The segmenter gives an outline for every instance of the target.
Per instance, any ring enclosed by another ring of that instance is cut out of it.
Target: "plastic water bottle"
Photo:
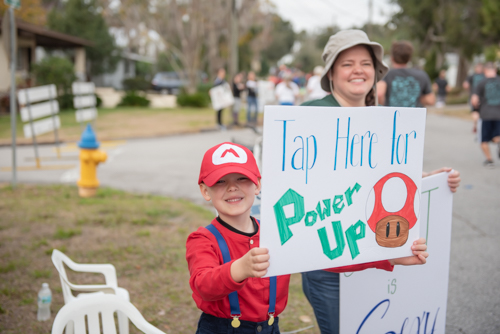
[[[43,283],[41,289],[38,293],[38,307],[37,320],[40,321],[45,321],[49,319],[50,319],[51,315],[50,307],[52,299],[52,295],[48,283]]]

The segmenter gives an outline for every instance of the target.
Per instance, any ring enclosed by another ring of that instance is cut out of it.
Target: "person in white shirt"
[[[293,82],[291,73],[287,72],[283,77],[283,81],[279,83],[276,87],[275,92],[276,98],[280,105],[294,105],[296,99],[299,95],[299,89],[298,85]]]
[[[322,66],[316,66],[313,71],[314,75],[310,77],[306,86],[308,95],[308,100],[310,100],[321,99],[327,95],[329,94],[321,88],[321,75],[323,71],[324,70]]]

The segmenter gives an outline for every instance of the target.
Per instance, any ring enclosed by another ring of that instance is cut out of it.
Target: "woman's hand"
[[[421,238],[413,242],[412,249],[413,256],[404,257],[390,260],[391,265],[418,265],[425,264],[426,260],[429,255],[426,251],[427,247],[425,238]]]
[[[443,168],[433,171],[429,173],[423,173],[421,177],[425,177],[443,172],[451,172],[448,176],[448,184],[451,192],[455,193],[460,185],[461,180],[460,176],[460,172],[451,168],[447,167],[443,167]]]

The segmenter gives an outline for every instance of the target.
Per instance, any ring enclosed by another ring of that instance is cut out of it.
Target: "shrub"
[[[150,101],[146,98],[140,95],[133,91],[130,91],[126,93],[126,94],[122,99],[122,100],[119,105],[120,106],[149,106]]]
[[[190,107],[194,107],[203,108],[208,106],[209,102],[209,100],[206,94],[202,93],[188,94],[182,93],[178,95],[177,100],[177,104],[180,106],[185,107],[189,106]]]
[[[59,104],[60,110],[74,110],[73,100],[74,96],[73,94],[67,93],[66,94],[62,94],[57,97],[58,102]],[[99,96],[95,94],[96,100],[96,106],[97,108],[101,106],[102,102],[102,100]]]
[[[76,80],[76,76],[74,73],[74,68],[72,63],[67,59],[59,57],[47,57],[37,64],[33,64],[33,74],[34,74],[38,85],[55,84],[59,90],[61,90],[66,93],[70,93],[72,83]]]
[[[123,80],[122,83],[126,91],[147,91],[150,87],[150,82],[141,77],[135,77],[133,78],[128,78]]]

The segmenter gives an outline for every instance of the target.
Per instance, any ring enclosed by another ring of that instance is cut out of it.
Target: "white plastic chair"
[[[52,334],[62,334],[64,329],[70,322],[74,323],[75,334],[92,334],[101,333],[101,326],[103,334],[116,334],[116,326],[114,318],[114,312],[125,314],[140,331],[147,334],[165,334],[165,333],[147,322],[134,305],[129,302],[125,302],[120,298],[114,295],[104,294],[100,294],[89,298],[80,298],[63,306],[56,316],[52,328]],[[99,319],[101,317],[101,324]]]
[[[129,292],[126,289],[118,287],[115,267],[110,264],[79,264],[74,262],[61,251],[54,249],[52,255],[52,261],[59,273],[64,300],[66,305],[82,298],[93,298],[98,295],[107,294],[114,294],[118,296],[120,300],[130,302]],[[104,275],[106,284],[80,285],[73,284],[68,280],[64,264],[65,264],[72,270],[76,272],[99,273]],[[127,317],[118,311],[119,329],[119,334],[129,334],[129,326]],[[72,334],[72,329],[69,325],[65,334]],[[81,292],[75,297],[72,291]]]

